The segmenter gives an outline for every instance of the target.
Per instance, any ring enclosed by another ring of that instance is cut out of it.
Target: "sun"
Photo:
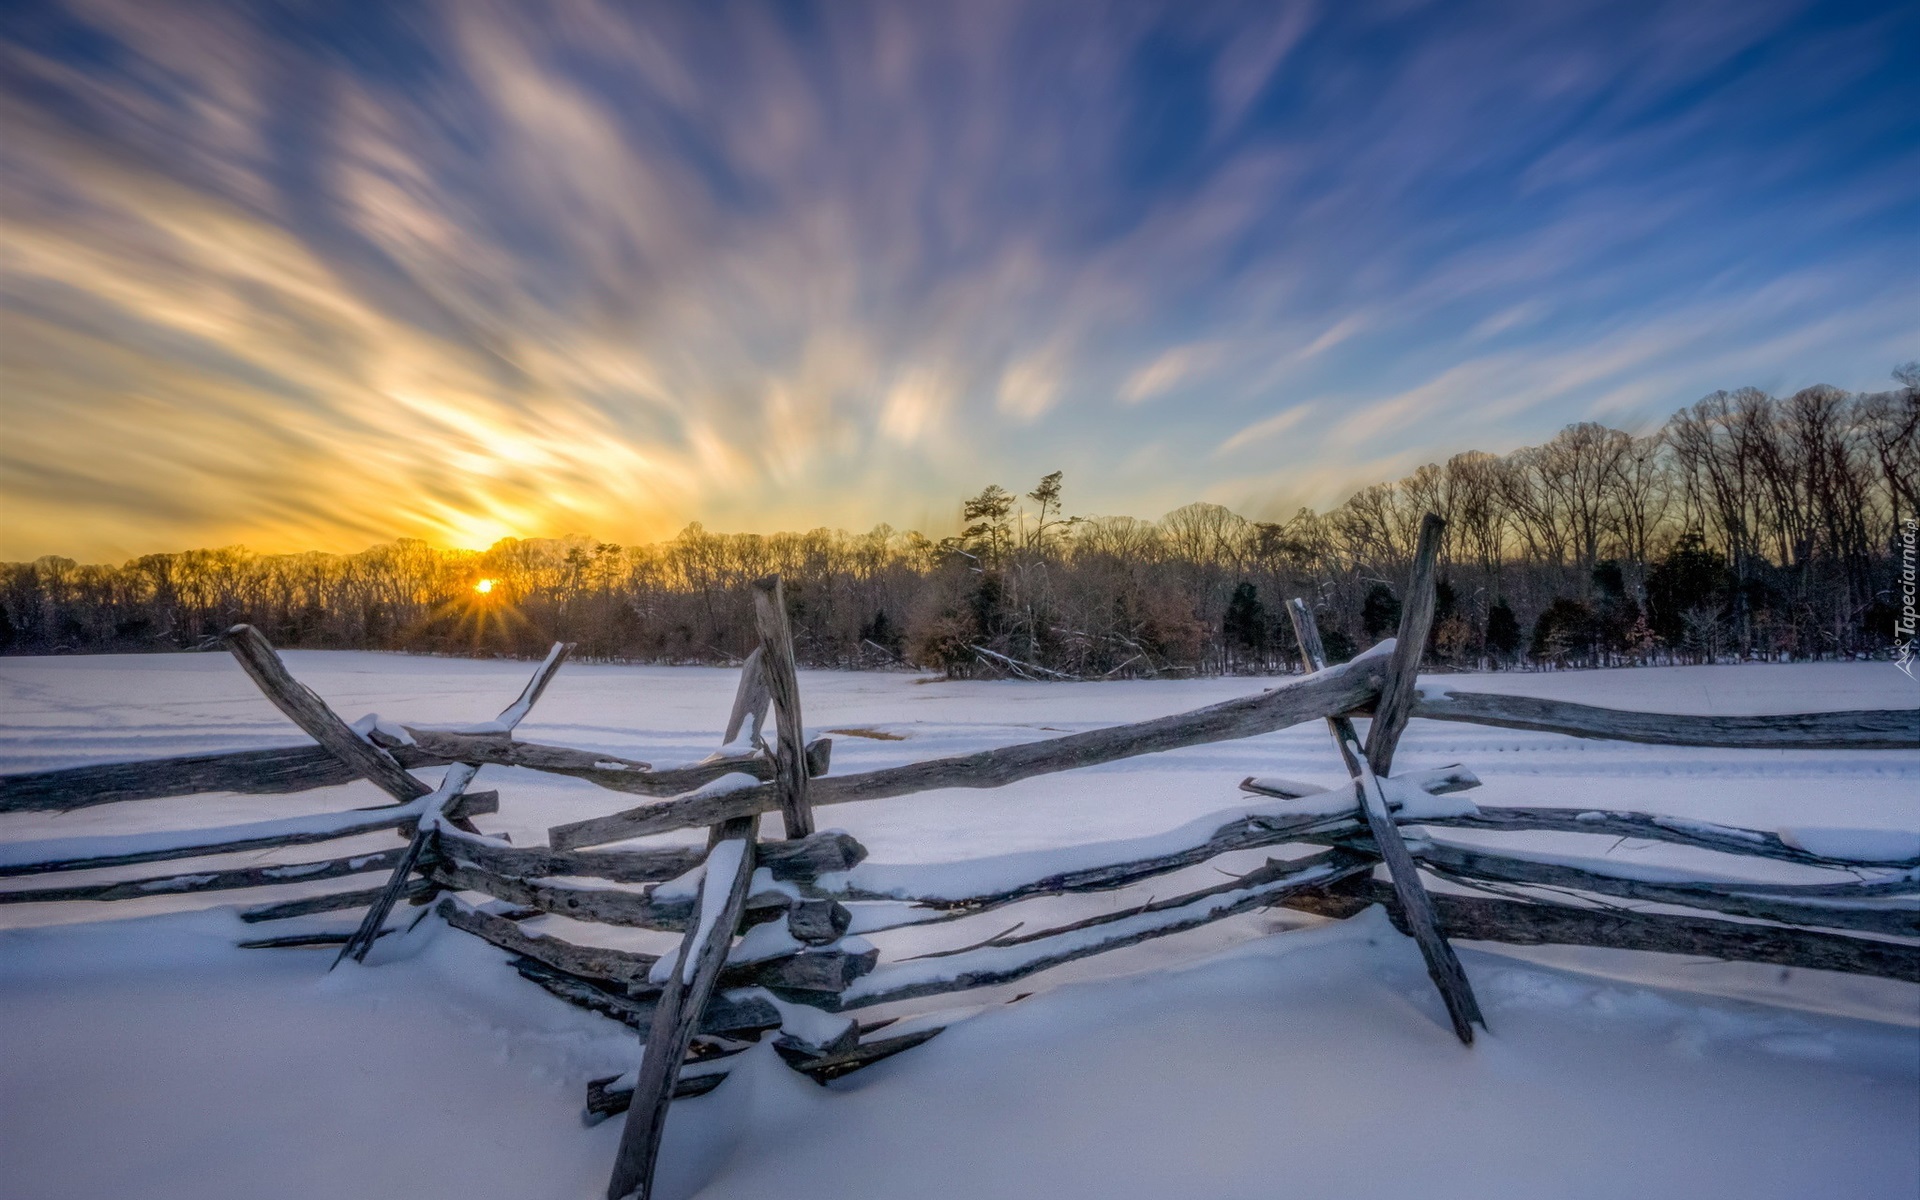
[[[463,642],[473,654],[511,649],[517,646],[547,644],[515,604],[516,590],[509,579],[497,576],[468,576],[439,604],[421,620],[421,628],[437,649],[458,653]]]

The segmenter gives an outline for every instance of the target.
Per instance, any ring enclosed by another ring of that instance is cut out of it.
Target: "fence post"
[[[648,1200],[667,1114],[675,1092],[680,1067],[712,993],[743,915],[754,868],[758,817],[734,817],[710,828],[706,874],[695,912],[654,1013],[607,1194],[608,1200]],[[750,720],[752,737],[758,737],[769,698],[777,708],[774,775],[789,841],[809,836],[815,831],[805,793],[809,767],[803,731],[795,663],[780,577],[775,575],[754,582],[755,617],[762,644],[746,659],[722,742],[730,746]],[[732,876],[723,880],[715,873],[731,868]]]
[[[1410,932],[1422,952],[1429,974],[1442,996],[1456,1035],[1467,1045],[1473,1044],[1472,1024],[1486,1025],[1475,996],[1451,945],[1441,933],[1431,899],[1418,877],[1417,869],[1393,819],[1377,777],[1362,751],[1351,719],[1335,715],[1326,721],[1353,780],[1362,813],[1384,863]],[[1327,665],[1313,614],[1301,599],[1295,598],[1288,605],[1307,670],[1318,671]],[[1386,687],[1392,688],[1395,679],[1390,673]]]
[[[732,709],[722,736],[722,752],[733,745],[743,731],[748,734],[748,746],[757,747],[763,745],[762,731],[771,696],[767,683],[767,674],[763,666],[764,650],[756,646],[744,661]]]
[[[718,826],[693,918],[678,954],[660,961],[670,967],[650,1027],[607,1194],[608,1200],[649,1199],[664,1126],[682,1062],[714,988],[744,911],[755,863],[754,844],[758,817],[734,818]]]
[[[1396,745],[1406,726],[1415,702],[1417,678],[1434,612],[1436,591],[1435,575],[1441,538],[1446,522],[1436,514],[1427,513],[1422,522],[1389,668],[1366,740],[1366,758],[1375,776],[1389,776]]]
[[[329,970],[348,957],[362,963],[380,933],[388,916],[427,849],[437,835],[440,821],[459,799],[480,769],[476,763],[455,763],[450,765],[427,811],[417,823],[407,849],[388,881],[365,913],[361,923],[343,946]],[[500,713],[495,724],[509,736],[536,703],[573,646],[556,641],[519,696]],[[464,824],[469,831],[477,833],[469,821]]]
[[[781,577],[775,574],[753,582],[756,623],[766,684],[776,708],[777,738],[775,781],[788,839],[812,835],[815,824],[807,795],[808,775],[804,732],[795,660]]]

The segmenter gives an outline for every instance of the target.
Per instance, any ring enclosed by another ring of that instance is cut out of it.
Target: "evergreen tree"
[[[1329,666],[1350,661],[1354,656],[1357,650],[1351,638],[1344,632],[1338,629],[1326,629],[1322,631],[1323,646]]]
[[[1223,634],[1228,646],[1242,651],[1243,661],[1264,662],[1266,652],[1267,624],[1265,609],[1252,582],[1243,581],[1236,586],[1226,608],[1223,624]]]
[[[1397,628],[1401,613],[1402,603],[1386,583],[1374,583],[1365,595],[1361,615],[1363,629],[1367,636],[1376,640],[1389,635]]]
[[[1553,600],[1535,623],[1529,654],[1535,661],[1562,663],[1589,663],[1594,660],[1598,638],[1596,619],[1592,608],[1583,602],[1563,597]]]
[[[1486,644],[1497,660],[1512,663],[1519,650],[1522,638],[1522,629],[1512,609],[1502,598],[1494,604],[1489,612],[1486,634]]]
[[[1666,557],[1647,574],[1649,621],[1655,635],[1672,649],[1682,648],[1691,633],[1697,639],[1701,630],[1713,621],[1724,620],[1731,598],[1734,580],[1724,555],[1708,546],[1699,532],[1689,532],[1681,537]]]

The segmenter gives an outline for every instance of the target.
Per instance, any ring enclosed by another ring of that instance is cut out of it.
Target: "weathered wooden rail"
[[[1920,748],[1920,709],[1724,718],[1635,713],[1559,701],[1416,686],[1417,648],[1426,642],[1439,522],[1425,524],[1397,638],[1346,664],[1326,666],[1310,610],[1292,607],[1308,673],[1256,695],[1153,720],[873,771],[830,775],[830,741],[806,739],[780,580],[762,580],[753,593],[760,644],[747,661],[716,753],[673,767],[514,737],[567,656],[557,645],[517,698],[489,723],[454,729],[345,722],[292,676],[257,631],[236,626],[227,645],[252,679],[317,744],[0,776],[0,811],[53,811],[204,791],[279,795],[367,779],[393,802],[383,807],[181,832],[0,844],[0,876],[31,876],[294,847],[397,830],[408,844],[300,862],[227,864],[136,879],[7,889],[0,902],[111,901],[239,889],[282,889],[283,898],[243,909],[244,919],[266,924],[324,912],[364,910],[352,931],[302,931],[248,940],[247,946],[337,945],[340,958],[364,959],[403,898],[506,952],[519,974],[558,997],[642,1030],[645,1049],[635,1072],[587,1083],[589,1117],[628,1114],[608,1196],[647,1195],[668,1104],[721,1086],[731,1057],[766,1035],[789,1066],[824,1081],[919,1044],[941,1031],[939,1011],[897,1015],[917,1002],[1006,985],[1068,963],[1274,905],[1341,919],[1377,903],[1420,945],[1458,1036],[1468,1043],[1484,1017],[1449,939],[1588,945],[1853,972],[1920,983],[1920,839],[1897,853],[1849,857],[1759,830],[1626,811],[1476,806],[1464,797],[1480,782],[1464,765],[1392,774],[1397,739],[1413,717],[1621,741],[1750,749],[1896,750]],[[1257,777],[1240,782],[1240,799],[1165,834],[968,861],[896,867],[873,863],[852,835],[814,829],[817,806],[979,787],[1324,721],[1349,782],[1332,788]],[[864,935],[978,916],[1040,898],[1125,889],[1237,853],[1284,845],[1294,852],[1222,879],[1116,911],[1032,929],[1024,922],[958,948],[886,962]],[[1824,881],[1787,884],[1632,867],[1451,841],[1434,831],[1547,832],[1647,839],[1829,872]],[[551,829],[547,846],[515,846],[474,826],[501,798],[470,786],[487,766],[512,766],[577,778],[651,802]],[[660,956],[571,941],[529,925],[547,917],[680,934],[678,950]],[[286,887],[384,871],[381,887],[284,897]],[[705,827],[708,846],[602,846],[648,835]],[[760,818],[778,812],[783,838],[760,837]],[[412,772],[447,767],[437,786]]]

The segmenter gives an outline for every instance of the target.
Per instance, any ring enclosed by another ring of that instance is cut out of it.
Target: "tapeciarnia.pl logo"
[[[1902,606],[1895,630],[1896,666],[1912,680],[1914,673],[1916,630],[1916,534],[1920,532],[1920,519],[1910,518],[1903,522],[1900,582]]]

